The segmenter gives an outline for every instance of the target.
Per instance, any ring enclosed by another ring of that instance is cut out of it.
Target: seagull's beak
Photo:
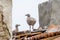
[[[20,24],[19,26],[21,26]]]
[[[25,16],[30,16],[30,14],[26,14]]]
[[[26,14],[25,16],[27,16]]]

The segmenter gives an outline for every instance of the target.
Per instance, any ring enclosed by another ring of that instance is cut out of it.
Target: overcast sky
[[[25,14],[30,14],[32,18],[33,16],[36,20],[37,21],[34,27],[36,30],[39,26],[39,18],[38,14],[39,16],[38,11],[38,4],[42,3],[43,2],[48,1],[46,0],[13,0],[13,4],[12,13],[12,30],[16,29],[15,28],[15,25],[18,24],[22,25],[20,26],[19,27],[19,31],[29,30],[29,27],[26,21],[26,17]]]

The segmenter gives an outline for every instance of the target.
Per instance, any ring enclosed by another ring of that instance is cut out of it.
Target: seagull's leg
[[[28,26],[30,26],[29,30],[30,28],[30,33],[31,31],[31,25]]]
[[[32,31],[34,31],[34,26],[32,26]]]

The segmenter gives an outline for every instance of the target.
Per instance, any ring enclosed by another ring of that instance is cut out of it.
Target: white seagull
[[[36,22],[36,20],[32,17],[30,17],[30,14],[26,14],[25,16],[27,16],[27,22],[30,28],[30,33],[31,31],[31,25],[33,30],[34,30],[34,25]]]

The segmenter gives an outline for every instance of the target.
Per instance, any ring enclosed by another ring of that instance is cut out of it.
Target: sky
[[[13,0],[13,4],[12,13],[12,30],[15,30],[15,26],[16,24],[20,24],[21,26],[18,27],[19,31],[24,31],[29,30],[29,26],[26,21],[27,19],[28,18],[24,15],[29,14],[32,15],[30,16],[36,19],[36,23],[34,27],[34,29],[38,29],[39,25],[39,18],[38,14],[39,16],[38,9],[38,4],[40,4],[46,1],[49,1],[47,0]]]

